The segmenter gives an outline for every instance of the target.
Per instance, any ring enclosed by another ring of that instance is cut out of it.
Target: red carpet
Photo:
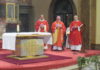
[[[84,57],[85,55],[86,57],[89,56],[100,54],[100,51],[92,50],[88,50],[87,53],[82,54],[84,53],[77,53],[75,54],[71,51],[67,49],[64,51],[53,51],[49,50],[45,51],[45,53],[53,56],[55,58],[50,58],[50,59],[43,61],[45,60],[41,61],[40,62],[41,59],[36,62],[32,62],[26,63],[24,64],[23,62],[21,65],[19,61],[16,63],[17,60],[13,61],[10,59],[10,60],[5,58],[6,55],[8,54],[12,54],[12,51],[4,50],[0,50],[0,70],[46,70],[54,68],[58,68],[67,66],[72,65],[77,63],[77,58],[80,56]],[[58,58],[60,59],[57,59]],[[52,59],[54,60],[51,60]]]
[[[13,54],[13,52],[8,50],[2,50],[1,48],[0,53],[0,70],[49,70],[50,69],[63,67],[73,65],[77,63],[77,59],[79,56],[84,57],[93,56],[91,55],[96,55],[100,54],[100,51],[98,50],[87,50],[87,52],[85,53],[77,53],[79,52],[75,53],[71,51],[72,50],[67,49],[63,51],[51,51],[50,49],[46,51],[45,50],[45,54],[49,55],[49,58],[43,59],[30,60],[22,61],[17,60],[5,57],[8,56],[6,55]]]
[[[13,54],[1,54],[0,56],[0,60],[8,62],[14,64],[20,65],[24,64],[37,63],[50,61],[61,60],[67,59],[71,59],[71,57],[57,56],[58,55],[45,54],[45,55],[49,57],[45,58],[40,58],[36,59],[24,60],[19,60],[7,57],[8,56]]]
[[[0,50],[2,47],[2,40],[0,40]]]

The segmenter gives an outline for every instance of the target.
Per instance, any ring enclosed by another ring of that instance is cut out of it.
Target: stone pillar
[[[95,45],[94,47],[96,41],[95,36],[96,38],[96,0],[90,0],[90,37],[91,49],[95,49]]]
[[[4,23],[0,23],[0,39],[2,39],[2,35],[5,31],[6,33],[6,24]]]
[[[81,16],[81,20],[84,24],[83,33],[82,31],[83,39],[83,46],[88,49],[90,48],[90,36],[89,38],[90,34],[90,0],[81,0],[81,7],[80,5],[81,9],[81,13],[80,11],[81,15],[79,16]]]

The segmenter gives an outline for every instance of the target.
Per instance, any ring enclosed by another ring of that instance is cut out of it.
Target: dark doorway
[[[21,32],[29,32],[29,14],[20,14],[21,26]]]
[[[49,15],[50,20],[48,21],[52,22],[55,21],[56,17],[57,16],[61,16],[62,20],[65,24],[66,27],[68,27],[70,23],[73,19],[73,15],[76,14],[76,9],[74,4],[72,0],[52,0],[51,7],[50,5],[50,9],[49,12],[50,10]]]
[[[58,15],[61,16],[62,20],[65,24],[66,27],[70,25],[69,24],[73,19],[73,10],[71,5],[69,1],[67,0],[61,0],[63,1],[59,0],[55,3],[54,12],[54,21],[57,15],[58,17]]]

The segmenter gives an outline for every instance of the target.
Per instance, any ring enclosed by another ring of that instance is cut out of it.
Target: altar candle
[[[44,30],[46,33],[46,25],[44,25]]]
[[[17,32],[21,31],[20,30],[20,27],[18,23],[17,25]]]

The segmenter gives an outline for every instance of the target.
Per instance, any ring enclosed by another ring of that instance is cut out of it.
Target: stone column
[[[90,49],[90,36],[89,38],[90,34],[90,0],[81,0],[81,7],[80,5],[81,9],[81,20],[84,24],[83,33],[82,31],[83,39],[83,45],[86,49]]]
[[[6,24],[1,22],[0,25],[0,39],[2,39],[2,35],[5,31],[6,33]]]

